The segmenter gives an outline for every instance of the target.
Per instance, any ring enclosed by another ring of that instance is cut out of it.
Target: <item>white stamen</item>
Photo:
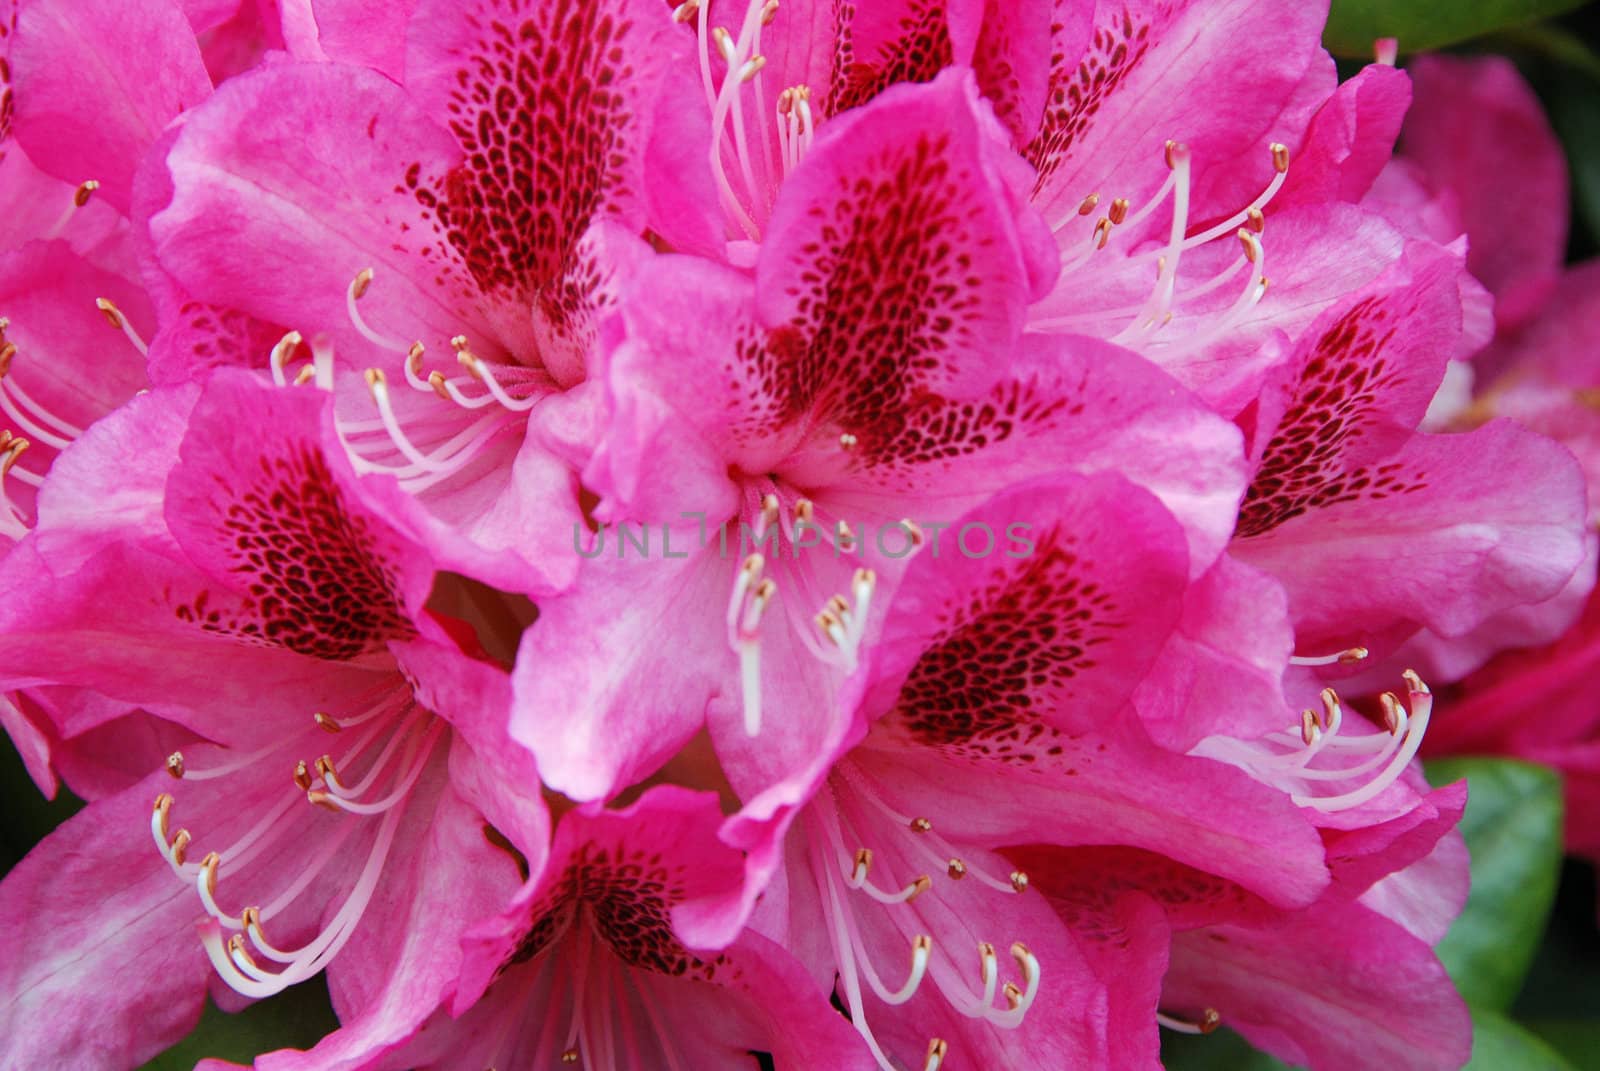
[[[148,356],[148,347],[144,341],[118,307],[107,298],[96,298],[96,305],[112,328],[120,330],[142,356]]]
[[[1315,667],[1335,665],[1349,665],[1361,662],[1370,656],[1368,649],[1360,646],[1354,646],[1326,656],[1292,656],[1289,660],[1291,665],[1307,667]]]

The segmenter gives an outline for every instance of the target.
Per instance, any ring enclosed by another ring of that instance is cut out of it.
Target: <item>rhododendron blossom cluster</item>
[[[1594,580],[1583,472],[1566,448],[1508,419],[1425,420],[1450,368],[1539,301],[1518,253],[1481,255],[1416,166],[1390,160],[1412,83],[1381,61],[1340,84],[1319,42],[1325,7],[1251,0],[277,0],[0,0],[0,718],[40,787],[90,801],[0,882],[0,1066],[131,1069],[191,1031],[209,995],[227,1010],[323,976],[341,1025],[312,1049],[261,1055],[261,1070],[1156,1068],[1162,1031],[1236,1030],[1257,1047],[1312,1069],[1461,1067],[1471,1052],[1471,1019],[1433,950],[1467,896],[1463,784],[1431,789],[1416,764],[1442,683],[1580,604]]]

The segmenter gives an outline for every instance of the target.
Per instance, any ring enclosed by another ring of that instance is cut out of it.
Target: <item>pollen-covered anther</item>
[[[163,792],[156,797],[153,807],[153,828],[163,843],[168,841],[168,825],[170,814],[174,801],[174,797],[167,793]]]
[[[1176,169],[1179,164],[1188,161],[1190,150],[1186,144],[1169,139],[1165,144],[1164,151],[1164,158],[1166,165],[1169,169]]]
[[[12,361],[18,350],[16,343],[11,341],[6,341],[0,348],[0,378],[4,377],[8,372]]]
[[[1009,876],[1009,881],[1014,891],[1019,894],[1025,892],[1028,888],[1030,883],[1028,875],[1024,872],[1019,870],[1011,872]]]
[[[221,861],[220,855],[216,851],[209,852],[201,861],[198,879],[202,883],[207,894],[214,897],[217,889],[217,870]]]
[[[338,804],[334,796],[330,793],[322,790],[312,789],[307,792],[308,802],[323,809],[337,814],[343,810]]]
[[[0,476],[7,474],[26,450],[31,446],[30,442],[26,438],[16,437],[9,440],[4,449],[4,456],[0,458]]]
[[[858,883],[864,881],[869,873],[873,857],[872,850],[865,848],[859,848],[854,856],[851,876],[851,880]]]
[[[1253,232],[1259,234],[1263,232],[1265,227],[1265,216],[1260,208],[1252,206],[1246,210],[1246,226]]]
[[[761,22],[763,26],[770,26],[774,21],[780,8],[779,0],[767,0],[762,9],[761,14]]]
[[[1271,143],[1270,150],[1275,170],[1281,174],[1286,173],[1290,165],[1290,151],[1287,146],[1281,143]]]
[[[1242,246],[1245,259],[1252,264],[1257,262],[1260,250],[1258,240],[1248,228],[1240,228],[1237,233],[1239,239]]]
[[[965,877],[967,873],[967,868],[965,863],[959,858],[950,858],[947,868],[948,876],[954,880],[959,880]]]
[[[373,268],[363,268],[354,278],[350,288],[351,296],[357,300],[363,298],[374,278]]]
[[[1094,249],[1104,249],[1109,239],[1112,226],[1109,217],[1103,217],[1096,223],[1093,239]]]
[[[94,302],[110,327],[123,333],[143,356],[149,352],[147,345],[115,303],[103,297],[97,297]]]
[[[1108,211],[1108,218],[1113,225],[1120,225],[1125,221],[1129,213],[1130,203],[1128,199],[1119,197],[1114,199]]]
[[[86,206],[100,187],[99,181],[91,179],[80,184],[75,190],[73,200],[75,207],[82,208]]]
[[[854,434],[848,433],[841,433],[839,437],[839,443],[842,449],[850,450],[858,445],[858,439]]]
[[[1397,697],[1391,692],[1385,692],[1380,695],[1379,699],[1384,718],[1385,727],[1390,734],[1394,735],[1399,733],[1404,724],[1404,717],[1403,710]]]
[[[165,768],[169,775],[176,779],[180,780],[184,777],[185,767],[184,757],[181,751],[173,751],[165,761]]]
[[[923,1071],[938,1071],[942,1064],[948,1052],[948,1045],[945,1040],[938,1038],[932,1038],[929,1042],[925,1055]]]
[[[287,381],[284,372],[286,364],[290,356],[304,341],[302,334],[295,330],[290,330],[283,335],[269,353],[269,369],[276,383],[281,386],[286,385]]]
[[[1077,214],[1080,216],[1088,216],[1093,212],[1099,203],[1100,197],[1099,193],[1091,193],[1080,202],[1077,208]]]
[[[171,846],[171,859],[176,865],[181,866],[186,862],[188,848],[192,842],[192,836],[187,829],[180,828],[173,840]]]
[[[1308,746],[1314,743],[1320,733],[1315,714],[1310,709],[1302,710],[1301,719],[1301,734],[1303,742]]]
[[[560,1058],[562,1063],[567,1064],[574,1064],[578,1062],[579,1058],[579,1053],[576,1049],[570,1048],[563,1051]]]
[[[738,77],[741,82],[748,82],[754,79],[759,72],[763,69],[766,63],[766,58],[762,55],[756,55],[741,66]]]
[[[673,20],[681,24],[687,23],[694,19],[699,9],[699,3],[695,0],[686,0],[673,9]]]
[[[906,902],[913,900],[927,891],[932,887],[932,878],[925,874],[914,879],[909,887],[910,891],[906,898]]]
[[[308,765],[305,760],[300,760],[296,764],[293,776],[294,783],[303,791],[309,791],[312,786],[313,782]]]
[[[914,818],[908,823],[909,827],[913,832],[920,833],[926,833],[931,831],[933,827],[933,823],[928,818],[919,816]]]
[[[331,734],[339,733],[342,729],[341,724],[336,720],[325,713],[318,711],[313,714],[313,718],[318,727]]]

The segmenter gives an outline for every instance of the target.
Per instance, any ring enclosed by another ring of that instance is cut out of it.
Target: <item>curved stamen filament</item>
[[[214,924],[202,929],[202,940],[213,965],[226,983],[245,996],[258,997],[269,996],[315,974],[337,955],[352,935],[374,891],[392,845],[401,814],[400,810],[392,810],[383,817],[372,848],[357,882],[333,921],[315,938],[301,949],[285,970],[274,974],[257,969],[247,970],[242,964],[254,965],[243,952],[242,938],[224,943],[220,928]],[[203,867],[199,882],[203,890],[206,879]]]
[[[847,758],[836,765],[834,772],[843,779],[856,797],[911,833],[910,842],[912,849],[935,867],[944,869],[954,881],[970,876],[989,888],[1006,893],[1020,893],[1026,890],[1028,883],[1027,874],[1012,870],[1004,880],[994,877],[985,867],[972,865],[953,844],[939,834],[932,821],[924,817],[910,817],[889,806],[872,788],[868,779]]]
[[[1354,646],[1326,656],[1305,656],[1293,655],[1289,660],[1291,665],[1306,667],[1317,667],[1335,665],[1350,665],[1359,663],[1369,657],[1369,651],[1366,647]]]
[[[81,209],[87,206],[100,186],[99,181],[91,179],[80,184],[75,190],[71,200],[46,233],[46,238],[51,239],[59,238]]]
[[[1404,673],[1410,711],[1392,692],[1380,696],[1387,730],[1351,738],[1340,733],[1344,723],[1341,704],[1330,688],[1324,692],[1325,718],[1321,725],[1309,711],[1303,714],[1299,732],[1273,732],[1257,742],[1214,737],[1200,743],[1195,752],[1235,763],[1268,783],[1283,786],[1297,805],[1324,811],[1348,810],[1369,801],[1400,778],[1418,751],[1431,716],[1432,694],[1414,671]],[[1358,787],[1342,793],[1321,796],[1307,790],[1316,783],[1361,781]],[[1312,762],[1326,756],[1333,763],[1358,754],[1363,760],[1348,766],[1331,765],[1312,768]],[[1292,750],[1262,752],[1267,748],[1287,748]]]
[[[1207,1008],[1196,1022],[1171,1016],[1160,1012],[1155,1015],[1159,1025],[1174,1032],[1192,1035],[1207,1035],[1215,1031],[1222,1021],[1220,1015],[1215,1009]]]
[[[140,354],[142,356],[148,356],[148,346],[118,307],[107,298],[96,298],[96,305],[106,320],[109,326],[122,332]]]

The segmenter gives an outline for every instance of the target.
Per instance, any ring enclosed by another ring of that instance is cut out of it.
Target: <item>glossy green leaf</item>
[[[1508,27],[1518,26],[1579,8],[1585,0],[1334,0],[1324,37],[1325,47],[1339,55],[1370,58],[1374,40],[1387,37],[1397,38],[1404,53],[1440,48]]]
[[[1525,1030],[1536,1035],[1547,1045],[1561,1055],[1575,1071],[1600,1071],[1600,1022],[1584,1020],[1532,1020],[1520,1023]]]
[[[1536,765],[1499,759],[1452,759],[1431,761],[1426,768],[1429,779],[1437,786],[1468,778],[1470,799],[1460,827],[1472,859],[1472,892],[1463,911],[1437,950],[1464,997],[1473,1005],[1501,1012],[1516,998],[1534,956],[1555,895],[1562,850],[1562,800],[1560,780],[1554,772]]]
[[[1472,1058],[1464,1071],[1574,1071],[1576,1070],[1540,1038],[1498,1013],[1475,1008],[1473,1012],[1474,1034]]]

